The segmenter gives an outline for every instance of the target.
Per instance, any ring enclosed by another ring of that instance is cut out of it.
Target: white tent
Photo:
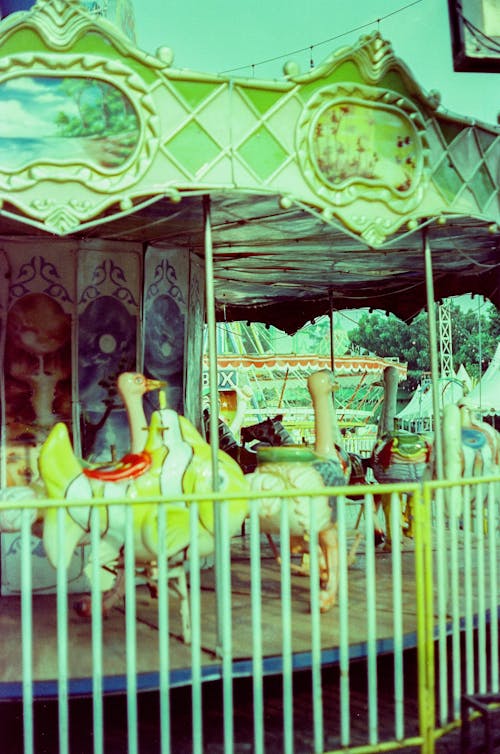
[[[431,383],[428,381],[418,386],[409,402],[396,416],[399,428],[415,431],[432,431],[433,407],[433,401]],[[440,408],[450,403],[457,403],[463,396],[466,391],[468,376],[465,369],[461,366],[455,377],[441,378],[439,382]]]
[[[499,342],[494,356],[487,369],[475,387],[466,395],[467,403],[478,409],[484,415],[500,415],[500,344]]]
[[[473,384],[472,380],[468,373],[463,364],[461,364],[456,374],[457,379],[461,381],[464,387],[465,395],[472,390]]]

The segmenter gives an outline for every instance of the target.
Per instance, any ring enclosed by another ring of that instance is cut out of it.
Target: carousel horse
[[[218,426],[219,436],[219,446],[235,459],[246,473],[250,473],[257,468],[257,449],[266,446],[278,446],[295,444],[293,439],[281,423],[282,415],[278,415],[273,418],[268,418],[256,424],[241,428],[241,444],[238,443],[230,427],[220,417]],[[207,439],[209,440],[208,422],[209,418],[208,412],[204,411],[204,417]],[[251,447],[246,447],[248,443],[252,443]]]
[[[96,497],[105,499],[106,503],[99,506],[102,548],[99,553],[101,567],[113,568],[120,559],[125,539],[126,506],[123,499],[143,499],[179,495],[179,501],[166,505],[166,553],[170,563],[182,562],[190,557],[190,520],[189,507],[182,499],[182,494],[207,492],[207,500],[199,502],[198,546],[200,557],[205,557],[214,552],[214,514],[210,494],[213,489],[211,448],[189,421],[172,410],[164,408],[154,411],[146,430],[138,398],[134,404],[139,413],[130,415],[132,447],[136,449],[117,462],[93,467],[85,467],[74,454],[66,426],[60,422],[54,426],[41,449],[39,463],[40,472],[48,497],[67,500],[64,521],[64,561],[67,567],[77,544],[88,541],[90,507],[71,505],[71,501],[82,501]],[[137,564],[146,566],[156,562],[158,553],[158,514],[157,503],[132,504],[133,516],[134,553]],[[229,503],[229,536],[237,535],[248,512],[247,487],[242,470],[234,460],[222,451],[218,453],[219,489],[242,493],[242,498]],[[47,509],[43,524],[43,542],[48,559],[54,566],[58,563],[57,509]],[[114,586],[103,593],[103,612],[108,612],[123,595],[123,579],[117,578]],[[81,614],[88,614],[90,609],[88,601],[78,607]],[[140,381],[141,376],[128,373],[127,379]],[[142,431],[134,435],[132,427]]]
[[[264,420],[258,423],[241,428],[241,441],[243,447],[255,442],[266,445],[273,446],[278,446],[294,444],[294,441],[292,437],[282,424],[283,416],[281,413],[273,417],[268,417]]]
[[[230,427],[223,419],[219,417],[218,422],[218,430],[219,448],[232,457],[240,466],[245,473],[249,473],[255,469],[257,465],[257,455],[255,451],[246,448],[238,443]],[[203,414],[204,431],[207,442],[210,442],[209,415],[208,409],[204,409]]]

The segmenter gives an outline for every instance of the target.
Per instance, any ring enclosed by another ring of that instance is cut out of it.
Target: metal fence
[[[213,566],[198,550],[198,495],[185,496],[191,530],[189,558],[183,563],[167,561],[168,509],[177,500],[158,500],[158,556],[154,571],[136,568],[133,506],[124,502],[123,557],[125,602],[116,619],[103,619],[101,611],[100,566],[97,556],[101,537],[100,506],[110,501],[92,500],[88,537],[92,616],[87,622],[73,615],[64,559],[64,501],[36,501],[38,509],[58,507],[58,558],[56,595],[33,595],[31,550],[32,502],[25,499],[16,504],[22,509],[20,543],[21,594],[1,598],[0,623],[6,649],[0,691],[3,700],[22,699],[22,735],[17,752],[38,754],[35,709],[39,699],[54,699],[57,706],[57,750],[61,754],[88,751],[72,746],[72,697],[87,696],[92,709],[91,751],[97,754],[124,752],[244,752],[368,752],[398,750],[433,753],[438,739],[460,724],[463,694],[499,694],[498,620],[499,479],[483,479],[454,486],[434,481],[420,485],[331,488],[328,492],[336,502],[338,549],[336,605],[326,613],[320,613],[322,569],[315,518],[311,513],[308,533],[309,553],[300,559],[291,546],[287,505],[294,491],[281,494],[280,530],[271,537],[262,534],[258,500],[266,494],[250,495],[249,516],[239,536],[228,537],[228,495],[214,494],[216,543]],[[127,707],[120,742],[112,747],[107,738],[106,699],[111,692],[123,694]],[[140,694],[154,692],[158,725],[154,745],[140,739]],[[374,506],[383,494],[393,533],[391,553],[376,545],[374,533],[382,514]],[[215,743],[205,705],[217,682],[220,737]],[[235,696],[243,677],[249,680],[247,723],[242,733]],[[182,743],[176,738],[180,713],[174,694],[177,687],[189,688],[189,704],[182,711],[184,729]],[[280,679],[279,705],[269,712],[265,686],[269,678]],[[308,701],[308,739],[302,741],[297,707]],[[326,669],[336,669],[334,688],[324,686]],[[307,687],[297,688],[297,676],[307,673]],[[321,490],[310,490],[311,510]],[[390,675],[379,660],[390,655]],[[363,691],[353,679],[363,676]],[[408,692],[408,678],[417,687]],[[155,595],[147,587],[154,579]]]

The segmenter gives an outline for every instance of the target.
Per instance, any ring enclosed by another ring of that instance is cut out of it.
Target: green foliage
[[[463,363],[470,375],[474,378],[478,378],[488,365],[494,354],[500,338],[500,315],[493,305],[488,304],[487,306],[482,306],[479,312],[475,310],[471,310],[464,313],[456,308],[452,309],[452,324],[454,363],[458,366]]]
[[[132,133],[132,143],[136,141],[138,124],[136,114],[131,104],[119,89],[105,82],[92,79],[66,78],[61,81],[60,90],[73,106],[69,113],[61,110],[55,115],[55,122],[62,136],[75,137],[123,134]]]
[[[268,329],[270,334],[269,345],[269,350],[274,352],[283,353],[311,354],[329,356],[331,350],[330,319],[327,315],[318,318],[312,323],[306,325],[300,329],[292,336],[287,336],[280,330],[272,326]],[[349,348],[349,339],[344,329],[336,329],[334,324],[334,348],[336,356],[342,356]],[[286,346],[282,348],[285,340]]]
[[[392,314],[386,316],[378,311],[361,316],[357,329],[348,332],[353,347],[383,357],[395,357],[408,364],[408,378],[402,387],[411,392],[421,380],[423,373],[430,372],[430,359],[427,312],[423,312],[416,317],[411,324],[407,324]],[[451,312],[452,330],[452,352],[455,372],[462,363],[470,376],[475,379],[484,371],[494,354],[500,337],[500,315],[492,303],[481,304],[479,311],[473,310],[465,311],[453,304]]]

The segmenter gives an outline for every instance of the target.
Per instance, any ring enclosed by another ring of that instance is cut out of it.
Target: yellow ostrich
[[[67,568],[76,545],[88,540],[90,511],[88,506],[71,506],[71,501],[104,498],[110,502],[100,508],[102,535],[99,556],[101,567],[112,566],[118,561],[125,539],[126,499],[179,495],[179,501],[167,506],[167,534],[166,551],[168,559],[176,562],[189,558],[190,544],[189,506],[181,499],[185,493],[207,492],[207,500],[199,503],[198,545],[201,558],[214,552],[214,514],[210,494],[213,488],[211,448],[189,421],[172,410],[164,408],[154,411],[148,429],[142,403],[144,392],[159,386],[136,372],[120,375],[118,386],[126,407],[130,425],[132,451],[116,463],[85,469],[74,454],[66,426],[60,422],[54,426],[41,450],[39,463],[41,475],[49,497],[66,500],[64,562]],[[158,553],[158,503],[133,505],[134,549],[136,564],[147,565],[156,562]],[[242,523],[248,512],[247,487],[242,470],[232,458],[220,450],[218,460],[221,490],[242,492],[242,498],[229,504],[229,529],[232,536],[240,531]],[[57,509],[48,509],[43,524],[43,540],[48,559],[55,567],[58,561]],[[103,610],[108,611],[124,593],[120,578],[103,596]],[[85,613],[90,608],[86,602],[79,609]]]

